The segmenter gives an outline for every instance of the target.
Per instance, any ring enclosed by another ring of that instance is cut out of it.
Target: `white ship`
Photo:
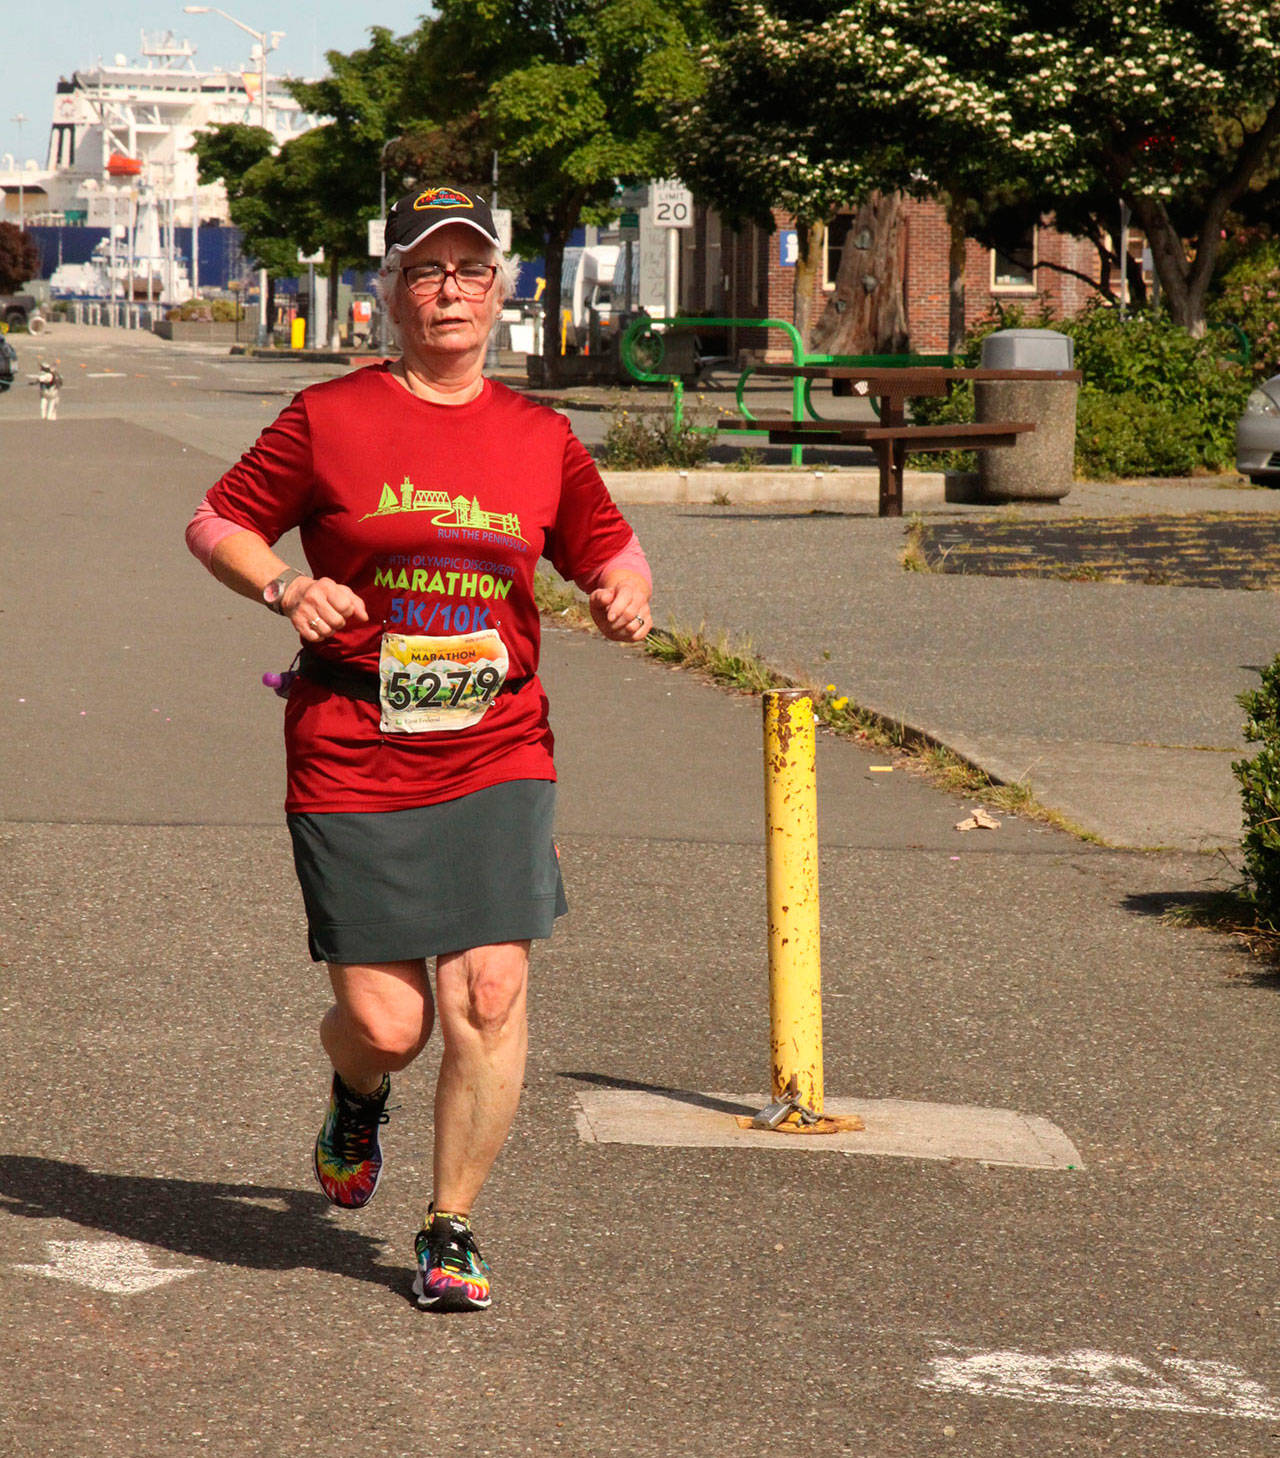
[[[46,164],[42,169],[9,156],[0,159],[0,192],[6,221],[34,223],[80,223],[113,230],[90,264],[64,266],[58,292],[84,292],[72,282],[102,284],[101,296],[148,297],[163,280],[165,301],[177,302],[191,294],[183,263],[174,257],[168,229],[230,220],[222,184],[200,185],[190,143],[197,132],[221,124],[265,125],[279,146],[316,125],[285,89],[285,78],[268,75],[261,47],[256,42],[245,70],[196,70],[194,45],[171,34],[142,34],[141,58],[132,62],[124,55],[77,70],[57,84]],[[268,50],[280,36],[273,32]]]

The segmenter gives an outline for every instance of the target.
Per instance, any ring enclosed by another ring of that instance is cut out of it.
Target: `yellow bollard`
[[[793,1094],[817,1115],[823,1112],[822,1023],[820,961],[819,893],[814,710],[811,696],[803,690],[777,690],[763,694],[765,769],[767,897],[768,909],[772,1091],[775,1101]],[[796,1123],[799,1116],[793,1111],[787,1122]]]

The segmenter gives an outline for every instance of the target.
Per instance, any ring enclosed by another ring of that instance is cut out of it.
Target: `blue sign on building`
[[[779,264],[784,267],[793,267],[797,265],[798,259],[798,234],[796,229],[781,229],[779,233]]]

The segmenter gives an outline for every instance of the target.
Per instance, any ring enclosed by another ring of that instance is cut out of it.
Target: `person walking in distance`
[[[41,420],[56,421],[58,406],[63,380],[55,365],[42,360],[39,364],[39,373],[33,382],[39,389]]]

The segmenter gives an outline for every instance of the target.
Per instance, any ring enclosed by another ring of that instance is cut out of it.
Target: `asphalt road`
[[[1266,1455],[1278,1452],[1275,980],[1214,934],[1171,926],[1158,913],[1213,883],[1216,867],[1199,856],[1102,851],[1025,821],[964,835],[952,827],[970,808],[868,750],[824,740],[820,760],[826,1071],[829,1093],[1018,1109],[1057,1123],[1080,1148],[1082,1168],[1065,1172],[836,1154],[793,1141],[768,1153],[584,1143],[575,1116],[579,1091],[606,1086],[747,1094],[768,1082],[758,706],[589,637],[551,628],[544,647],[562,780],[560,838],[572,914],[535,956],[532,1053],[520,1117],[476,1217],[495,1280],[494,1309],[474,1319],[419,1314],[409,1296],[411,1241],[429,1191],[431,1052],[397,1084],[380,1195],[360,1216],[338,1215],[313,1188],[308,1163],[328,1081],[314,1031],[327,998],[307,956],[281,815],[280,705],[256,680],[292,654],[282,623],[223,592],[182,551],[181,525],[211,477],[279,405],[293,378],[151,344],[106,347],[55,336],[69,383],[57,427],[32,421],[34,391],[0,399],[0,842],[0,1081],[0,1427],[17,1458],[318,1453],[506,1455],[975,1455]]]

